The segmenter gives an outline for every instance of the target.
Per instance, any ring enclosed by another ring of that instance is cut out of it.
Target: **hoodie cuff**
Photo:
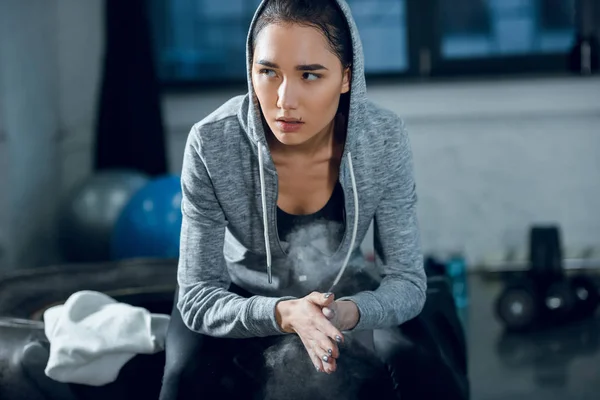
[[[354,302],[358,309],[359,313],[359,320],[357,324],[351,331],[365,330],[372,329],[377,329],[381,321],[384,314],[384,311],[380,303],[373,294],[372,292],[364,291],[352,296],[342,297],[336,301],[350,301]]]
[[[256,336],[261,337],[287,334],[279,327],[276,318],[276,306],[279,302],[287,300],[292,300],[297,298],[291,296],[287,296],[275,298],[271,297],[255,296],[249,307],[248,329]]]

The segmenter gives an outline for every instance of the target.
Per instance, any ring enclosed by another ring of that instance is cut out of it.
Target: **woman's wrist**
[[[277,303],[275,309],[275,315],[276,321],[281,330],[286,333],[292,333],[294,332],[289,318],[291,309],[295,300],[284,300]]]
[[[341,329],[344,330],[350,330],[354,328],[358,323],[360,319],[360,313],[357,306],[353,301],[349,300],[342,300],[338,302],[338,311],[341,315],[342,326]]]

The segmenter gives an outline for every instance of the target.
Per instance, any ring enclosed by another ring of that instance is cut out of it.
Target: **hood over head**
[[[351,147],[354,140],[359,129],[356,122],[356,116],[360,115],[366,100],[366,85],[364,73],[364,59],[362,45],[356,25],[351,13],[350,7],[345,0],[321,0],[324,1],[330,1],[338,6],[342,13],[348,26],[351,38],[352,50],[350,101],[348,120],[348,128],[345,147]],[[266,139],[261,119],[260,106],[256,97],[252,82],[252,64],[253,60],[252,33],[259,17],[267,4],[270,0],[263,0],[258,7],[251,22],[247,36],[246,49],[246,68],[248,87],[249,100],[247,104],[247,109],[242,111],[248,114],[241,121],[249,138],[256,143],[263,143],[266,147]]]

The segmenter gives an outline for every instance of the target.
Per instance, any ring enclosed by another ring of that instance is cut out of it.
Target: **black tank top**
[[[290,239],[290,234],[298,233],[304,228],[308,229],[315,226],[325,226],[327,230],[328,241],[330,250],[336,249],[343,236],[345,214],[344,205],[344,194],[341,185],[338,181],[329,200],[323,208],[313,214],[301,215],[294,215],[277,208],[277,226],[279,238],[281,242],[288,243]]]

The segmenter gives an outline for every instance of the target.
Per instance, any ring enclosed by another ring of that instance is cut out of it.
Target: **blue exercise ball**
[[[78,184],[63,200],[59,212],[58,229],[60,249],[65,262],[100,262],[110,260],[110,249],[112,233],[117,220],[125,206],[135,193],[150,181],[150,177],[142,173],[133,170],[115,169],[96,172]]]
[[[180,180],[178,176],[169,175],[154,179],[137,192],[126,205],[117,221],[113,232],[111,244],[111,256],[113,260],[119,260],[135,258],[177,258],[179,254],[179,244],[182,219],[181,208],[181,201],[182,197]]]

